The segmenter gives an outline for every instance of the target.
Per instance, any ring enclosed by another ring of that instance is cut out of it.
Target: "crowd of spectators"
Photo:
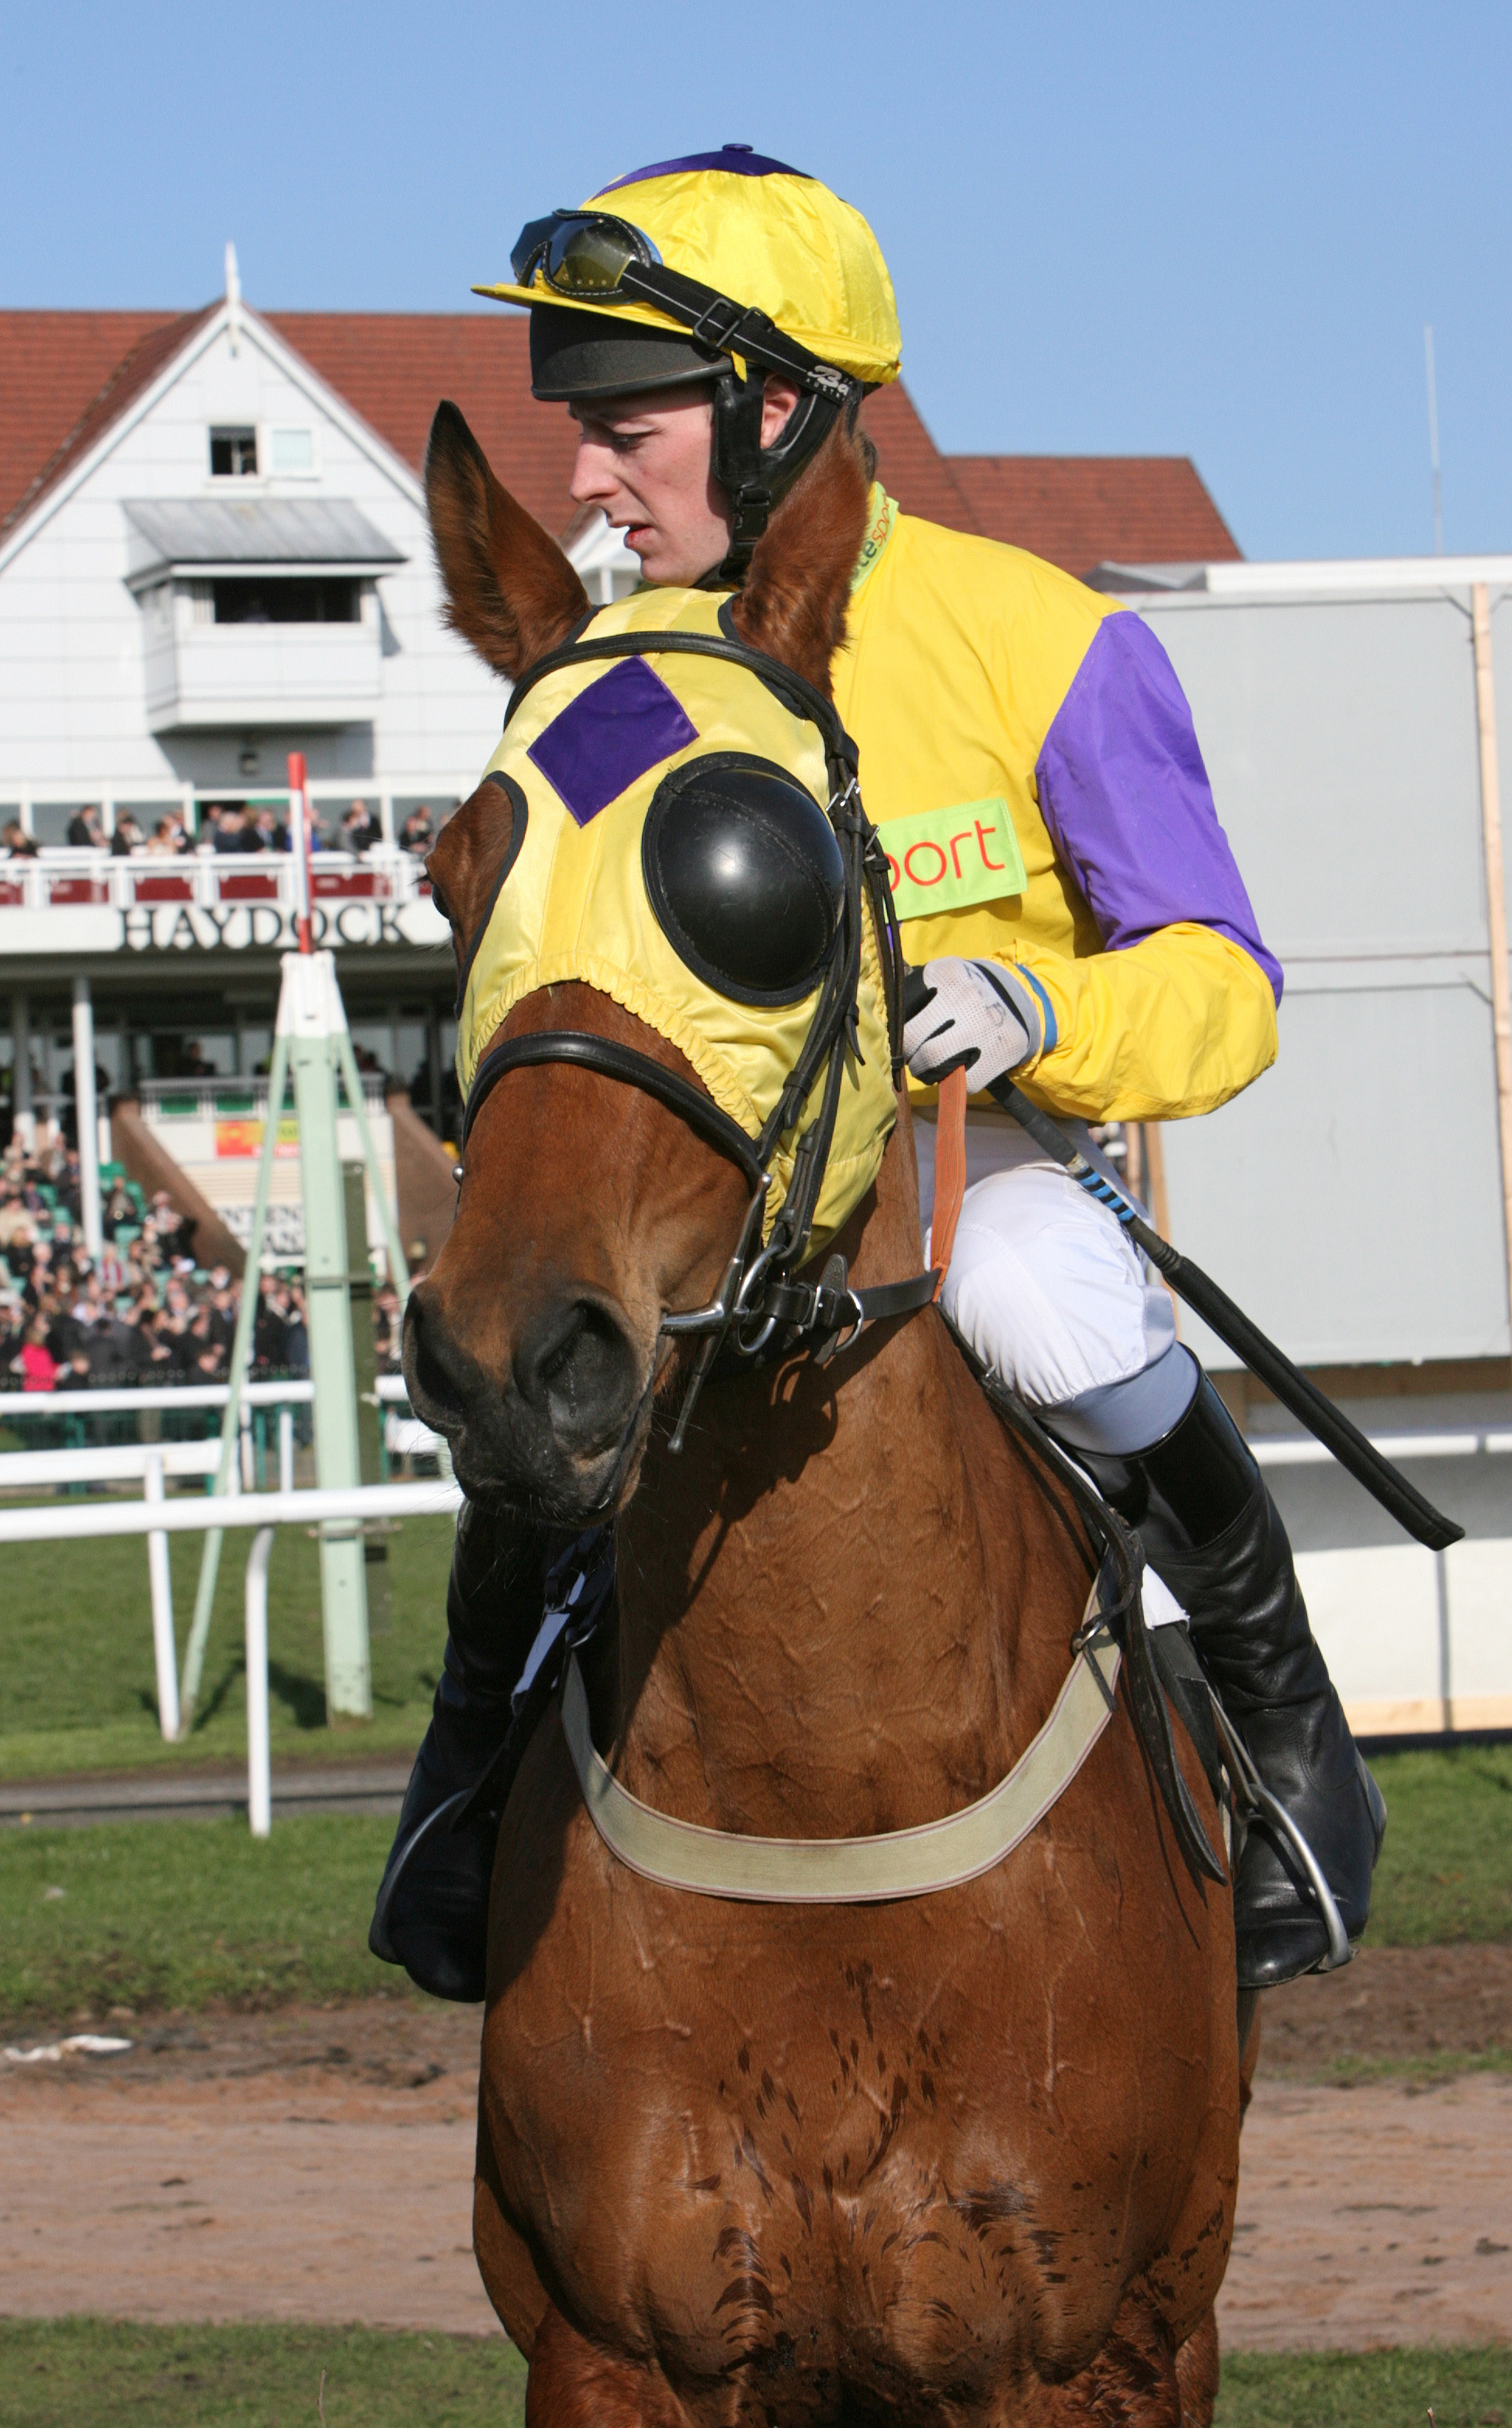
[[[107,836],[99,808],[84,807],[72,818],[67,832],[67,847],[104,850],[115,857],[171,857],[196,852],[252,854],[290,849],[289,824],[272,803],[253,801],[207,805],[197,837],[191,837],[176,810],[156,817],[148,834],[127,810],[117,810],[113,834]],[[317,814],[311,820],[311,850],[361,857],[385,844],[376,805],[354,799],[343,816],[325,822]],[[398,838],[399,848],[410,857],[424,861],[435,844],[436,828],[429,808],[422,806],[404,816]],[[43,849],[14,816],[0,830],[0,858],[35,858]]]
[[[78,1156],[60,1144],[30,1156],[15,1141],[0,1162],[0,1391],[46,1392],[217,1382],[227,1374],[240,1299],[240,1286],[223,1263],[203,1268],[194,1255],[193,1228],[160,1189],[149,1201],[118,1175],[104,1184],[102,1254],[94,1259],[87,1252],[81,1226]],[[252,1371],[262,1378],[307,1374],[309,1365],[304,1297],[297,1277],[264,1273],[253,1334]],[[399,1370],[400,1313],[397,1291],[383,1286],[374,1295],[379,1370]]]

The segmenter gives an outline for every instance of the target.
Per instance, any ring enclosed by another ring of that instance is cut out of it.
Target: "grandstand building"
[[[599,517],[576,516],[569,494],[574,435],[567,414],[531,400],[523,315],[263,314],[241,300],[231,256],[225,296],[192,314],[0,312],[0,824],[40,845],[39,857],[0,859],[0,991],[10,1002],[0,1042],[6,1108],[33,1123],[67,1108],[75,979],[91,993],[96,1055],[110,1093],[162,1130],[164,1100],[193,1100],[195,1138],[178,1140],[204,1183],[247,1132],[242,1101],[217,1123],[217,1082],[253,1082],[270,1049],[279,953],[292,943],[290,867],[276,852],[225,848],[283,816],[288,752],[302,750],[331,844],[350,839],[353,803],[367,812],[365,849],[323,854],[315,883],[322,940],[337,949],[353,1037],[368,1061],[436,1133],[447,1134],[452,976],[447,937],[404,830],[423,810],[435,828],[470,790],[501,728],[501,688],[442,625],[419,473],[429,419],[442,396],[461,405],[502,480],[565,545],[598,599],[632,586],[639,567]],[[944,457],[899,385],[867,403],[884,481],[907,511],[1023,545],[1082,575],[1101,562],[1236,559],[1234,539],[1188,460]],[[177,859],[108,851],[128,817],[145,841],[170,816],[199,847]],[[96,811],[100,844],[85,838],[84,811]]]

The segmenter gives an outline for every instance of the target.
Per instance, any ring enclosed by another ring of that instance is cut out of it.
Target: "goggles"
[[[517,286],[530,288],[539,273],[545,293],[597,309],[631,301],[650,304],[688,330],[696,344],[713,355],[733,353],[790,378],[806,390],[844,404],[857,386],[844,371],[824,363],[777,327],[765,313],[741,304],[701,282],[667,267],[651,239],[628,221],[600,212],[563,209],[526,223],[511,253],[511,265]]]

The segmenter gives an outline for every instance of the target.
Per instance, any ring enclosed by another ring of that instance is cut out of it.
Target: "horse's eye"
[[[825,814],[805,789],[775,764],[745,754],[723,752],[699,756],[666,778],[655,793],[645,825],[641,856],[648,893],[662,928],[684,962],[717,992],[735,1000],[770,1004],[797,1001],[816,987],[833,948],[845,897],[845,867],[838,842]]]

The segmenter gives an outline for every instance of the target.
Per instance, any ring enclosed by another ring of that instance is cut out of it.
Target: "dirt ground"
[[[1512,1944],[1465,1944],[1441,1947],[1363,1949],[1342,1975],[1307,1977],[1268,1996],[1263,2005],[1260,2074],[1307,2075],[1343,2061],[1438,2060],[1445,2054],[1480,2057],[1492,2050],[1512,2053]]]
[[[497,2331],[471,2258],[469,2230],[478,2015],[395,1999],[339,2009],[101,2026],[135,2040],[124,2057],[0,2064],[0,2310],[33,2317],[88,2309],[145,2320],[276,2319]],[[1319,2075],[1349,2059],[1361,2065],[1512,2049],[1512,1947],[1367,1951],[1342,1978],[1301,1983],[1270,1998],[1257,2094],[1245,2125],[1238,2232],[1219,2319],[1230,2349],[1512,2339],[1512,2073],[1460,2071],[1440,2081],[1389,2075],[1342,2087]]]

